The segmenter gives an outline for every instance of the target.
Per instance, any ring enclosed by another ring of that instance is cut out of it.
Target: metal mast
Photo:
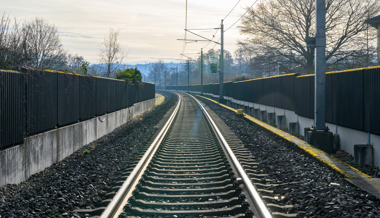
[[[326,11],[325,0],[316,0],[316,41],[315,70],[315,108],[314,113],[315,117],[314,119],[314,123],[316,130],[325,130],[325,83],[326,61],[325,52],[326,46],[325,23],[325,17]]]
[[[220,87],[219,94],[219,101],[223,101],[224,97],[223,96],[223,91],[224,73],[224,29],[223,20],[221,20],[221,47],[220,62],[220,66],[219,83],[219,89]]]

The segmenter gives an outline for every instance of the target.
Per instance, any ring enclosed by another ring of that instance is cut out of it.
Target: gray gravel
[[[28,180],[18,185],[7,185],[0,188],[0,217],[78,217],[79,215],[72,212],[75,209],[85,208],[90,209],[97,207],[102,200],[109,198],[106,195],[111,189],[123,171],[137,161],[146,146],[157,131],[162,119],[169,109],[175,104],[176,98],[171,94],[166,94],[169,100],[141,119],[135,122],[122,127],[112,133],[89,145],[84,147],[62,161],[29,178]],[[90,150],[89,155],[82,152],[86,149]]]
[[[239,117],[234,113],[209,101],[199,98],[217,114],[221,117],[224,122],[228,125],[257,159],[265,173],[270,175],[265,179],[272,179],[274,184],[283,184],[273,189],[274,195],[278,197],[273,203],[285,205],[294,205],[294,208],[288,211],[290,213],[298,213],[303,217],[380,217],[380,200],[364,191],[350,184],[338,173],[323,165],[318,161],[294,146],[266,131],[253,123]]]

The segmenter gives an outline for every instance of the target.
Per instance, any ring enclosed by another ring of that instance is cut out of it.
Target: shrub
[[[115,73],[115,78],[117,79],[121,79],[126,81],[130,83],[135,83],[133,84],[140,83],[142,79],[142,77],[141,72],[136,68],[128,68],[126,69],[118,71],[120,72]]]

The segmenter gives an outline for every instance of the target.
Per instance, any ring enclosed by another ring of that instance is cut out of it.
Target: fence
[[[154,98],[155,92],[155,88],[154,84],[146,83],[142,83],[138,85],[132,85],[120,80],[88,76],[76,75],[67,73],[44,71],[22,68],[20,72],[12,71],[0,71],[0,149],[8,147],[22,142],[25,137],[32,135],[51,129],[67,125],[132,106],[134,103],[143,101]]]
[[[380,135],[380,67],[366,68],[356,69],[338,72],[330,72],[326,73],[326,121],[335,124],[345,127]],[[285,109],[295,111],[296,115],[313,119],[314,117],[314,75],[306,75],[288,74],[279,76],[235,82],[230,82],[224,83],[224,95],[236,99]],[[219,95],[219,84],[208,84],[203,87],[203,92]],[[167,89],[188,90],[187,86],[168,86]],[[196,91],[200,92],[202,88],[200,85],[190,85],[190,91]]]

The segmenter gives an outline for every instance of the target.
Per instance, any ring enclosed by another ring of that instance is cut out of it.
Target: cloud
[[[91,62],[96,62],[101,42],[108,34],[110,28],[119,29],[120,33],[119,40],[125,50],[130,50],[127,60],[147,60],[153,57],[160,59],[169,58],[177,58],[182,49],[183,42],[176,39],[183,38],[185,23],[185,1],[177,0],[83,0],[40,0],[36,1],[30,0],[0,0],[5,5],[10,16],[14,16],[21,21],[41,17],[57,27],[64,46],[69,52],[73,52],[83,56]],[[237,1],[203,0],[188,1],[188,28],[218,27],[220,21],[228,12]],[[226,49],[233,51],[236,46],[236,41],[240,35],[236,30],[230,30],[225,36]],[[244,5],[250,4],[251,0],[242,0],[239,6],[225,22],[226,26],[235,21],[237,16],[244,11]],[[204,43],[190,43],[186,48],[186,52],[199,52]],[[213,31],[199,33],[207,37],[212,37]]]
[[[91,39],[96,39],[96,37],[89,35],[87,35],[79,33],[64,31],[59,31],[59,36],[62,37],[78,38]]]

